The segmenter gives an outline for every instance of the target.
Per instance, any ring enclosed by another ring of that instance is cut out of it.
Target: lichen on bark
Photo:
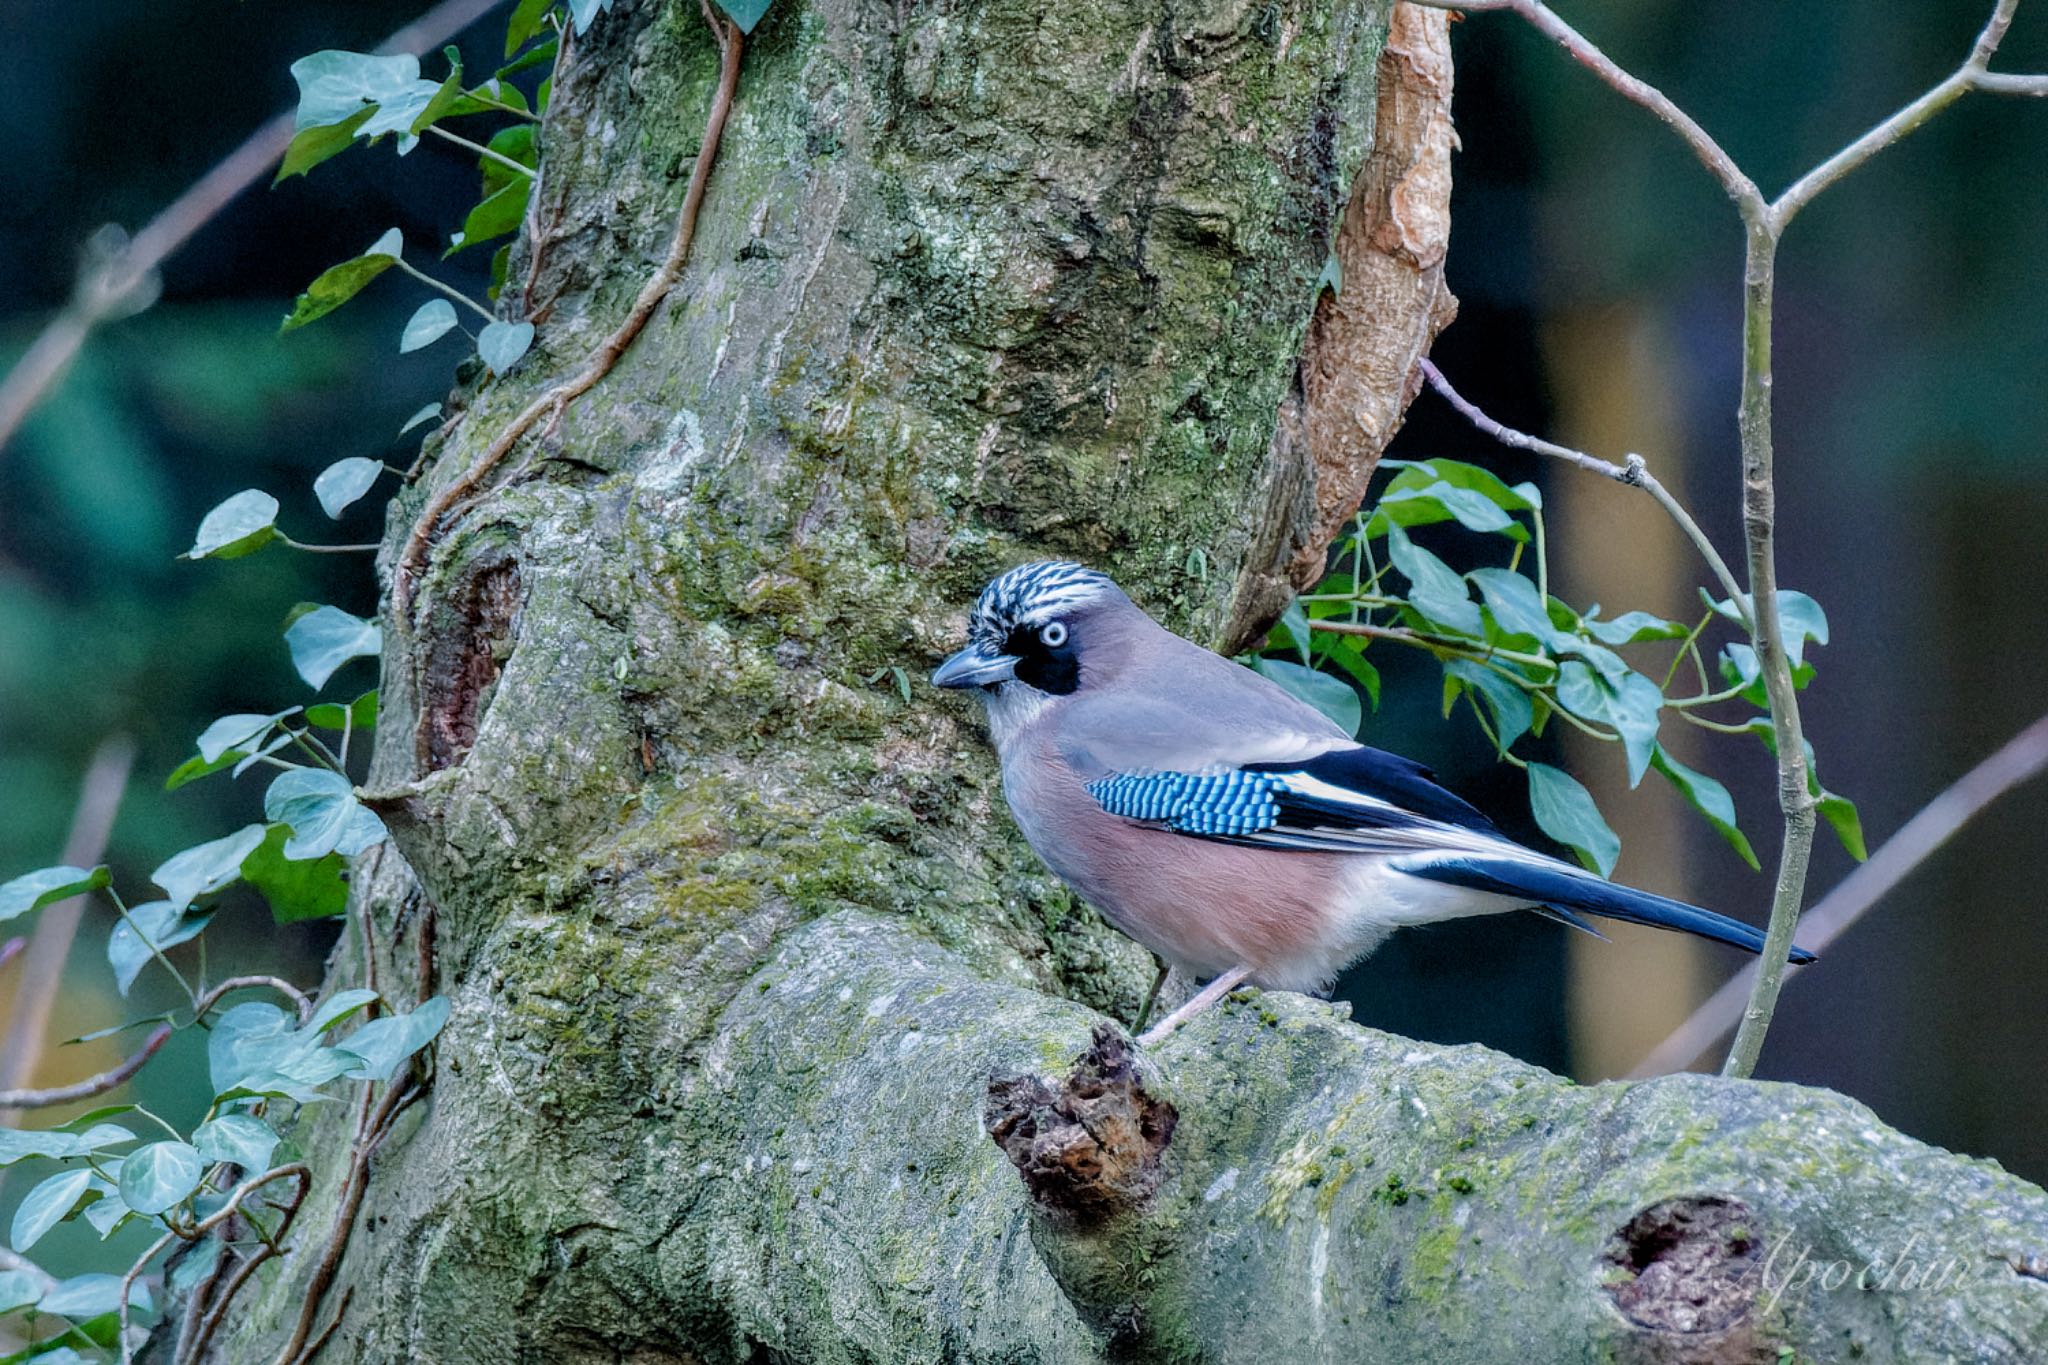
[[[2039,1253],[2048,1225],[2037,1191],[1901,1140],[1834,1096],[1691,1080],[1583,1090],[1479,1049],[1426,1048],[1349,1027],[1327,1005],[1273,996],[1219,1010],[1128,1077],[1179,1115],[1138,1206],[1092,1229],[1039,1210],[982,1124],[989,1083],[1065,1074],[1109,1014],[1130,1017],[1149,961],[1055,884],[1007,824],[974,718],[913,683],[955,640],[971,595],[992,572],[1027,556],[1070,554],[1108,568],[1166,622],[1203,639],[1244,627],[1240,579],[1300,552],[1271,531],[1276,419],[1293,390],[1325,260],[1371,140],[1386,5],[1284,0],[881,5],[784,0],[754,33],[684,279],[606,380],[528,442],[440,539],[405,620],[391,622],[373,787],[400,856],[371,854],[357,885],[391,990],[426,984],[453,998],[431,1094],[381,1152],[343,1266],[325,1361],[1089,1361],[1121,1356],[1308,1359],[1580,1359],[1647,1341],[1608,1292],[1613,1235],[1658,1200],[1722,1194],[1776,1226],[1860,1254],[1920,1214],[1952,1245]],[[534,224],[512,259],[510,297],[542,318],[537,350],[513,376],[468,389],[422,480],[393,507],[384,566],[430,492],[458,476],[508,419],[605,335],[670,238],[717,65],[696,6],[621,0],[576,41],[553,90]],[[2039,1332],[2043,1286],[2013,1274],[1943,1316],[1795,1297],[1758,1329],[1802,1348],[1853,1330],[1877,1352]],[[268,1359],[307,1282],[297,1254],[252,1285],[215,1346],[220,1360]],[[342,1120],[308,1114],[299,1141],[334,1168]],[[1403,326],[1425,337],[1444,300],[1415,287]],[[332,1209],[330,1184],[301,1217],[313,1230]]]

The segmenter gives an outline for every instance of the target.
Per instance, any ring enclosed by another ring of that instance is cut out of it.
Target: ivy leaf
[[[1610,874],[1620,850],[1620,841],[1603,818],[1589,792],[1569,774],[1543,763],[1530,762],[1527,766],[1532,814],[1541,829],[1550,837],[1574,850],[1584,865],[1604,877]]]
[[[31,1270],[25,1268],[12,1270],[0,1271],[0,1314],[10,1313],[35,1304],[42,1295],[41,1283]]]
[[[275,521],[279,508],[276,499],[261,490],[250,489],[236,494],[210,510],[201,521],[192,546],[183,557],[190,560],[209,558],[234,559],[254,552],[270,542],[276,535]]]
[[[413,414],[399,430],[398,434],[402,436],[419,426],[439,416],[441,412],[441,404],[437,401],[424,406]]]
[[[228,836],[186,849],[172,856],[151,873],[151,881],[164,890],[169,901],[182,910],[201,896],[220,890],[239,878],[242,861],[263,839],[263,826],[251,824]]]
[[[389,1081],[402,1063],[431,1043],[445,1025],[450,1013],[450,1001],[445,997],[433,997],[408,1014],[377,1019],[364,1024],[339,1044],[340,1050],[354,1054],[361,1061],[346,1074],[357,1078],[376,1081]]]
[[[317,476],[314,485],[315,495],[325,513],[332,519],[338,519],[347,508],[366,494],[383,471],[382,462],[362,457],[349,457],[331,464]],[[441,305],[448,310],[451,327],[453,323],[453,311],[445,302]],[[408,324],[407,332],[411,332],[412,324]]]
[[[295,127],[301,130],[340,123],[365,113],[365,106],[403,102],[420,82],[419,58],[411,54],[377,55],[325,49],[297,60],[289,69],[301,93],[295,116]]]
[[[372,106],[365,106],[340,123],[304,128],[296,133],[288,147],[273,182],[273,186],[292,176],[304,175],[311,169],[345,150],[353,143],[358,132],[376,111]]]
[[[1823,789],[1819,795],[1818,813],[1834,831],[1845,850],[1858,862],[1866,861],[1869,855],[1860,821],[1860,815],[1854,802],[1833,792]]]
[[[264,840],[242,861],[241,878],[263,895],[277,924],[336,917],[346,910],[348,892],[347,859],[335,852],[313,859],[292,859],[284,851],[293,831],[285,824],[268,825]]]
[[[362,987],[338,992],[320,1004],[306,1026],[310,1031],[319,1032],[333,1028],[365,1009],[380,998],[377,992]]]
[[[230,1113],[218,1116],[201,1125],[193,1134],[193,1144],[200,1158],[207,1163],[229,1162],[259,1174],[268,1168],[270,1157],[281,1139],[268,1125],[251,1115]]]
[[[449,75],[439,84],[406,129],[409,135],[416,138],[440,119],[457,110],[458,105],[474,103],[466,100],[462,83],[462,68],[459,50],[451,45],[443,48],[443,54],[450,67]]]
[[[294,713],[298,708],[294,707],[266,715],[244,713],[221,717],[210,724],[197,739],[196,746],[201,760],[210,764],[219,761],[234,751],[244,751],[255,746],[277,722]]]
[[[586,32],[598,13],[611,9],[612,0],[568,0],[570,12],[576,34],[580,36]]]
[[[494,321],[481,330],[478,339],[478,354],[495,374],[504,374],[526,354],[531,345],[535,330],[531,322],[518,322]]]
[[[529,170],[538,166],[538,152],[534,124],[516,123],[499,131],[486,144],[488,149]],[[493,158],[479,158],[482,194],[488,197],[498,190],[515,183],[529,188],[534,180],[531,175],[522,175]]]
[[[110,875],[104,866],[88,870],[67,866],[57,866],[28,873],[0,885],[0,921],[9,920],[52,903],[104,888],[110,884]]]
[[[387,833],[377,816],[358,801],[346,776],[327,770],[305,768],[282,773],[265,793],[264,808],[267,819],[290,826],[293,832],[282,848],[284,858],[292,860],[319,859],[333,852],[349,858],[382,841]]]
[[[770,7],[770,0],[718,0],[718,7],[738,24],[742,33],[751,34],[754,28]]]
[[[280,328],[280,332],[288,332],[323,317],[353,297],[377,277],[396,264],[402,254],[403,242],[399,228],[387,230],[364,254],[329,268],[316,278],[298,298]]]
[[[1590,615],[1581,619],[1581,628],[1607,645],[1614,646],[1668,639],[1683,639],[1691,629],[1682,623],[1661,618],[1643,611],[1629,611],[1611,621],[1597,621]]]
[[[343,664],[362,657],[378,657],[381,653],[381,629],[376,623],[355,617],[332,606],[322,605],[298,617],[285,632],[285,638],[295,667],[308,684],[319,690]]]
[[[361,731],[373,729],[378,716],[379,694],[377,689],[370,689],[345,706],[339,703],[321,703],[307,708],[306,717],[310,725],[333,731],[348,729]]]
[[[118,1124],[95,1123],[82,1132],[74,1133],[66,1129],[46,1130],[24,1130],[0,1128],[0,1168],[32,1157],[65,1158],[97,1153],[106,1148],[134,1140],[134,1134]]]
[[[532,181],[524,177],[512,177],[513,181],[492,193],[468,212],[459,237],[443,255],[443,260],[468,247],[480,244],[518,230],[524,220]],[[451,308],[450,326],[454,322]]]
[[[1377,711],[1380,702],[1381,678],[1376,666],[1366,659],[1361,645],[1357,640],[1347,637],[1338,637],[1325,653],[1325,661],[1334,664],[1352,677],[1364,691],[1373,709]]]
[[[1483,568],[1469,572],[1465,577],[1479,588],[1486,610],[1501,633],[1501,643],[1514,642],[1548,646],[1553,649],[1573,647],[1577,641],[1555,626],[1535,583],[1523,574],[1503,568]]]
[[[48,1231],[75,1212],[93,1177],[90,1167],[60,1172],[45,1179],[29,1190],[15,1211],[10,1231],[10,1244],[17,1253],[26,1252]]]
[[[119,1188],[122,1199],[133,1211],[146,1216],[154,1216],[174,1207],[197,1189],[204,1174],[198,1151],[184,1141],[160,1141],[143,1146],[125,1158],[120,1171]]]
[[[1781,589],[1775,595],[1787,656],[1796,671],[1803,665],[1805,644],[1808,638],[1821,645],[1828,644],[1829,629],[1825,613],[1813,598],[1803,592]],[[1716,600],[1702,590],[1702,596],[1716,613],[1740,626],[1742,614],[1731,599]],[[1752,604],[1753,599],[1746,593],[1741,600],[1744,610]]]
[[[1762,870],[1751,843],[1737,825],[1733,799],[1725,786],[1715,779],[1688,767],[1671,756],[1662,746],[1657,745],[1651,762],[1724,838],[1753,870]]]
[[[546,29],[546,17],[555,0],[519,0],[508,22],[504,53],[510,59],[527,41]]]
[[[433,299],[421,305],[408,320],[402,331],[398,349],[401,354],[408,354],[426,347],[457,326],[457,315],[452,304],[447,299]],[[330,510],[330,516],[337,515]]]
[[[110,930],[105,954],[114,973],[119,994],[125,998],[142,970],[155,956],[154,950],[166,950],[194,938],[204,930],[213,916],[213,910],[189,910],[168,899],[135,906]]]
[[[1517,532],[1510,538],[1524,539],[1527,535],[1514,520],[1494,502],[1476,491],[1458,488],[1442,479],[1423,487],[1392,489],[1381,497],[1379,506],[1396,523],[1407,526],[1425,524],[1450,518],[1470,530],[1485,533]],[[1410,514],[1402,504],[1420,503],[1419,515]],[[1438,511],[1443,515],[1428,515]]]
[[[1498,751],[1504,755],[1518,739],[1529,732],[1533,723],[1533,705],[1527,691],[1478,662],[1465,659],[1452,659],[1444,662],[1443,667],[1447,682],[1445,701],[1446,715],[1455,699],[1454,686],[1463,686],[1485,700],[1492,717]]]
[[[1254,659],[1251,666],[1258,673],[1279,685],[1291,695],[1325,715],[1349,735],[1356,735],[1362,720],[1362,713],[1357,693],[1342,680],[1302,665],[1283,660],[1261,657]]]
[[[1292,649],[1298,654],[1299,662],[1307,666],[1310,662],[1310,630],[1308,618],[1298,597],[1291,600],[1276,625],[1275,630],[1283,636],[1287,647]]]
[[[1431,552],[1413,544],[1401,527],[1394,525],[1387,529],[1387,548],[1394,565],[1410,582],[1407,602],[1430,622],[1474,638],[1482,637],[1484,627],[1479,607],[1471,599],[1464,579]]]
[[[111,1315],[119,1309],[123,1274],[94,1272],[74,1276],[60,1282],[44,1294],[36,1308],[41,1313],[81,1320]],[[139,1279],[130,1286],[128,1299],[131,1311],[150,1312],[153,1307],[153,1300],[146,1283]],[[32,1358],[39,1365],[62,1365],[59,1352],[36,1353]]]

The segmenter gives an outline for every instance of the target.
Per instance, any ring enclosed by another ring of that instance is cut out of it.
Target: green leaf
[[[1681,639],[1690,633],[1690,628],[1682,623],[1664,619],[1643,611],[1630,611],[1610,621],[1597,621],[1589,615],[1581,620],[1582,629],[1607,645],[1616,646],[1665,639]]]
[[[28,1269],[0,1270],[0,1314],[10,1313],[35,1304],[42,1295],[41,1280]]]
[[[1500,643],[1514,642],[1509,647],[1545,646],[1571,648],[1577,643],[1568,635],[1554,626],[1544,601],[1533,581],[1521,573],[1501,568],[1483,568],[1469,572],[1465,577],[1479,588],[1487,614],[1491,616],[1501,635]]]
[[[1325,715],[1348,734],[1355,736],[1362,721],[1361,709],[1357,693],[1340,679],[1286,660],[1258,657],[1251,664],[1254,671],[1276,683],[1291,695]]]
[[[398,434],[402,436],[426,422],[438,417],[441,412],[441,404],[437,401],[424,406],[413,414],[400,429]]]
[[[1817,812],[1834,831],[1839,841],[1852,858],[1860,862],[1866,861],[1869,855],[1860,821],[1860,815],[1854,802],[1831,791],[1821,790]]]
[[[118,992],[125,998],[142,968],[156,956],[151,949],[165,950],[192,939],[203,931],[212,918],[212,910],[190,911],[174,902],[166,900],[149,902],[132,908],[126,917],[117,922],[109,933],[106,954],[115,975]]]
[[[222,889],[238,879],[242,862],[263,839],[263,825],[251,824],[225,837],[178,852],[152,872],[151,880],[164,890],[169,901],[181,909],[191,904],[199,897]]]
[[[1468,529],[1484,533],[1499,533],[1513,528],[1520,533],[1519,524],[1493,501],[1476,491],[1457,487],[1442,479],[1422,487],[1391,489],[1381,497],[1379,505],[1382,510],[1399,508],[1402,503],[1413,502],[1430,504]],[[1416,525],[1444,519],[1440,516],[1403,520],[1400,512],[1390,510],[1389,517],[1405,525]],[[1526,538],[1525,531],[1515,538]]]
[[[507,58],[511,57],[530,39],[546,29],[546,17],[556,0],[519,0],[508,22],[504,53]]]
[[[287,858],[284,848],[293,831],[285,824],[274,824],[267,827],[263,841],[243,859],[241,877],[264,896],[270,907],[274,922],[281,924],[334,917],[346,911],[348,891],[346,858],[336,852],[312,859]]]
[[[532,181],[523,177],[514,177],[514,181],[497,190],[471,209],[465,219],[460,236],[443,255],[444,259],[466,249],[518,230],[524,219]],[[509,326],[514,324],[494,323],[493,326]],[[451,308],[450,327],[454,323]]]
[[[1533,706],[1527,691],[1478,662],[1464,659],[1452,659],[1443,662],[1444,673],[1485,700],[1495,729],[1499,751],[1505,754],[1519,738],[1528,733],[1533,723]]]
[[[1796,670],[1803,664],[1805,643],[1808,639],[1825,646],[1829,638],[1829,626],[1824,612],[1817,602],[1807,594],[1793,590],[1779,589],[1775,595],[1787,656]],[[1703,591],[1702,595],[1715,612],[1740,626],[1743,617],[1731,599],[1716,600]],[[1742,599],[1743,608],[1749,607],[1754,600],[1746,593]]]
[[[332,1028],[356,1015],[380,998],[376,991],[360,988],[339,991],[320,1004],[306,1026],[310,1030],[318,1032]]]
[[[122,1199],[135,1212],[148,1216],[160,1214],[180,1203],[198,1187],[204,1173],[199,1154],[192,1146],[182,1141],[162,1141],[146,1145],[127,1155],[121,1167],[119,1188]]]
[[[294,707],[266,715],[243,713],[222,717],[211,723],[195,742],[200,758],[207,763],[215,763],[234,751],[246,751],[256,745],[278,721],[296,712],[298,708]]]
[[[399,353],[406,354],[422,349],[457,327],[458,320],[454,307],[448,300],[437,298],[422,304],[409,319],[403,328],[399,344]],[[376,468],[376,461],[363,461],[367,463]],[[338,516],[337,512],[330,510],[329,516]],[[373,482],[375,476],[374,472],[369,476]]]
[[[377,277],[396,264],[402,253],[403,243],[399,229],[393,228],[381,236],[364,254],[331,267],[316,278],[296,300],[292,311],[285,319],[279,331],[288,332],[323,317],[353,297]]]
[[[569,9],[574,25],[575,33],[579,36],[586,32],[598,13],[611,9],[612,0],[568,0]]]
[[[238,493],[207,512],[196,533],[194,543],[183,557],[192,560],[207,558],[234,559],[256,552],[276,536],[275,520],[280,507],[274,497],[260,490],[251,489]]]
[[[1660,744],[1654,751],[1653,764],[1754,870],[1762,870],[1751,843],[1737,825],[1733,799],[1725,786],[1713,778],[1690,768],[1677,761]]]
[[[230,1113],[218,1116],[201,1125],[193,1134],[193,1144],[201,1160],[207,1163],[230,1162],[252,1173],[260,1173],[268,1168],[270,1157],[281,1139],[266,1123],[251,1115]]]
[[[509,243],[499,247],[492,255],[490,270],[490,282],[487,292],[488,299],[494,303],[502,296],[509,268],[511,246]]]
[[[119,1309],[123,1275],[110,1273],[87,1273],[63,1280],[45,1294],[38,1305],[38,1312],[74,1319],[86,1319],[114,1313]],[[153,1299],[146,1283],[139,1279],[129,1289],[129,1305],[131,1310],[147,1312],[153,1308]],[[53,1356],[47,1354],[37,1357],[39,1365],[54,1365]]]
[[[28,1130],[0,1128],[0,1166],[6,1166],[32,1157],[63,1158],[80,1156],[134,1140],[133,1132],[117,1124],[97,1123],[78,1133],[63,1130]]]
[[[314,485],[315,495],[325,513],[332,519],[338,519],[347,508],[366,494],[384,470],[379,461],[362,457],[349,457],[331,464],[317,476]],[[449,325],[453,326],[453,309],[444,302],[440,302],[449,315]],[[412,326],[409,322],[406,333],[411,334]]]
[[[447,997],[433,997],[408,1014],[377,1019],[364,1024],[339,1044],[340,1050],[357,1055],[362,1061],[347,1074],[358,1078],[377,1081],[389,1081],[402,1063],[432,1042],[446,1023],[451,1007]]]
[[[324,49],[297,60],[289,69],[301,93],[294,120],[298,129],[337,124],[363,115],[366,105],[403,104],[421,82],[418,57],[408,54],[376,55]]]
[[[239,751],[231,751],[210,763],[196,756],[187,760],[171,772],[164,784],[165,791],[175,790],[190,782],[236,764],[247,756]]]
[[[1430,622],[1474,638],[1481,638],[1484,627],[1479,607],[1471,599],[1464,579],[1431,552],[1413,544],[1399,525],[1388,528],[1388,551],[1395,568],[1409,580],[1408,603]]]
[[[1344,275],[1342,262],[1334,251],[1327,255],[1315,287],[1315,297],[1318,302],[1325,290],[1334,296],[1341,293]]]
[[[517,164],[532,170],[538,166],[538,146],[533,123],[516,123],[500,130],[486,144],[488,149]],[[501,189],[514,184],[530,188],[535,177],[521,174],[493,158],[480,158],[479,166],[483,196],[489,197]]]
[[[52,1228],[75,1212],[93,1177],[93,1173],[88,1167],[60,1172],[45,1179],[30,1189],[15,1210],[10,1231],[10,1244],[17,1253],[25,1253]]]
[[[1373,709],[1377,711],[1380,701],[1381,679],[1378,669],[1364,655],[1362,646],[1355,638],[1337,637],[1334,643],[1329,646],[1325,655],[1325,661],[1334,664],[1352,677],[1364,691]]]
[[[1587,790],[1563,770],[1532,761],[1527,767],[1532,813],[1540,828],[1553,839],[1573,849],[1585,866],[1605,877],[1611,872],[1620,850],[1620,842],[1602,816]]]
[[[738,25],[742,33],[750,34],[770,7],[770,0],[718,0],[718,7]],[[604,0],[605,4],[609,5],[609,0]]]
[[[266,792],[264,804],[266,818],[291,826],[293,833],[282,848],[286,859],[316,859],[335,852],[349,858],[386,838],[385,828],[376,815],[358,801],[347,777],[328,770],[307,768],[281,773]]]
[[[196,1247],[168,1267],[167,1288],[172,1299],[189,1298],[200,1286],[212,1278],[225,1245],[222,1228],[214,1234],[203,1237]]]
[[[355,617],[332,606],[321,605],[299,616],[284,634],[295,667],[308,684],[319,690],[343,664],[358,658],[380,656],[382,643],[381,630],[376,623]]]
[[[531,322],[518,322],[494,321],[482,329],[478,337],[478,354],[495,374],[504,374],[526,354],[531,345],[535,329]]]
[[[1298,597],[1291,600],[1274,628],[1285,639],[1285,646],[1297,652],[1299,662],[1305,666],[1310,663],[1311,636],[1308,618]]]
[[[216,1094],[224,1091],[251,1069],[270,1066],[285,1054],[284,1043],[296,1035],[292,1018],[276,1006],[260,1001],[250,1001],[235,1005],[215,1019],[208,1040],[210,1079]]]
[[[307,708],[306,717],[310,725],[333,731],[348,729],[360,732],[373,729],[378,716],[379,694],[377,689],[372,689],[360,695],[345,706],[339,703],[319,703]]]
[[[304,128],[296,133],[288,147],[272,185],[294,176],[304,175],[311,169],[345,150],[353,143],[358,132],[375,112],[374,108],[366,105],[341,123]]]
[[[52,903],[105,888],[110,884],[110,875],[104,866],[88,870],[67,866],[57,866],[28,873],[0,885],[0,921],[9,920]]]
[[[462,69],[459,50],[452,45],[443,48],[443,53],[450,66],[450,71],[407,127],[405,132],[416,138],[436,122],[454,112],[459,104],[472,103],[465,99],[462,81]]]

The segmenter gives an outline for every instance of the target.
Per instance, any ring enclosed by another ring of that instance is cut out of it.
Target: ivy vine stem
[[[487,324],[498,322],[495,314],[460,291],[413,266],[401,256],[393,257],[393,262],[400,270],[447,297],[471,309],[484,319]]]
[[[460,146],[529,180],[536,179],[536,173],[532,168],[486,146],[434,124],[429,126],[425,131],[430,132],[453,144]]]

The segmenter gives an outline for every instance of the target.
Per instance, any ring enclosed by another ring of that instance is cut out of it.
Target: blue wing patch
[[[1272,775],[1238,770],[1210,775],[1163,773],[1140,775],[1118,774],[1086,783],[1086,789],[1107,812],[1128,819],[1161,823],[1179,832],[1225,838],[1242,838],[1272,829],[1279,822],[1280,806],[1274,795],[1285,790],[1284,780]]]

